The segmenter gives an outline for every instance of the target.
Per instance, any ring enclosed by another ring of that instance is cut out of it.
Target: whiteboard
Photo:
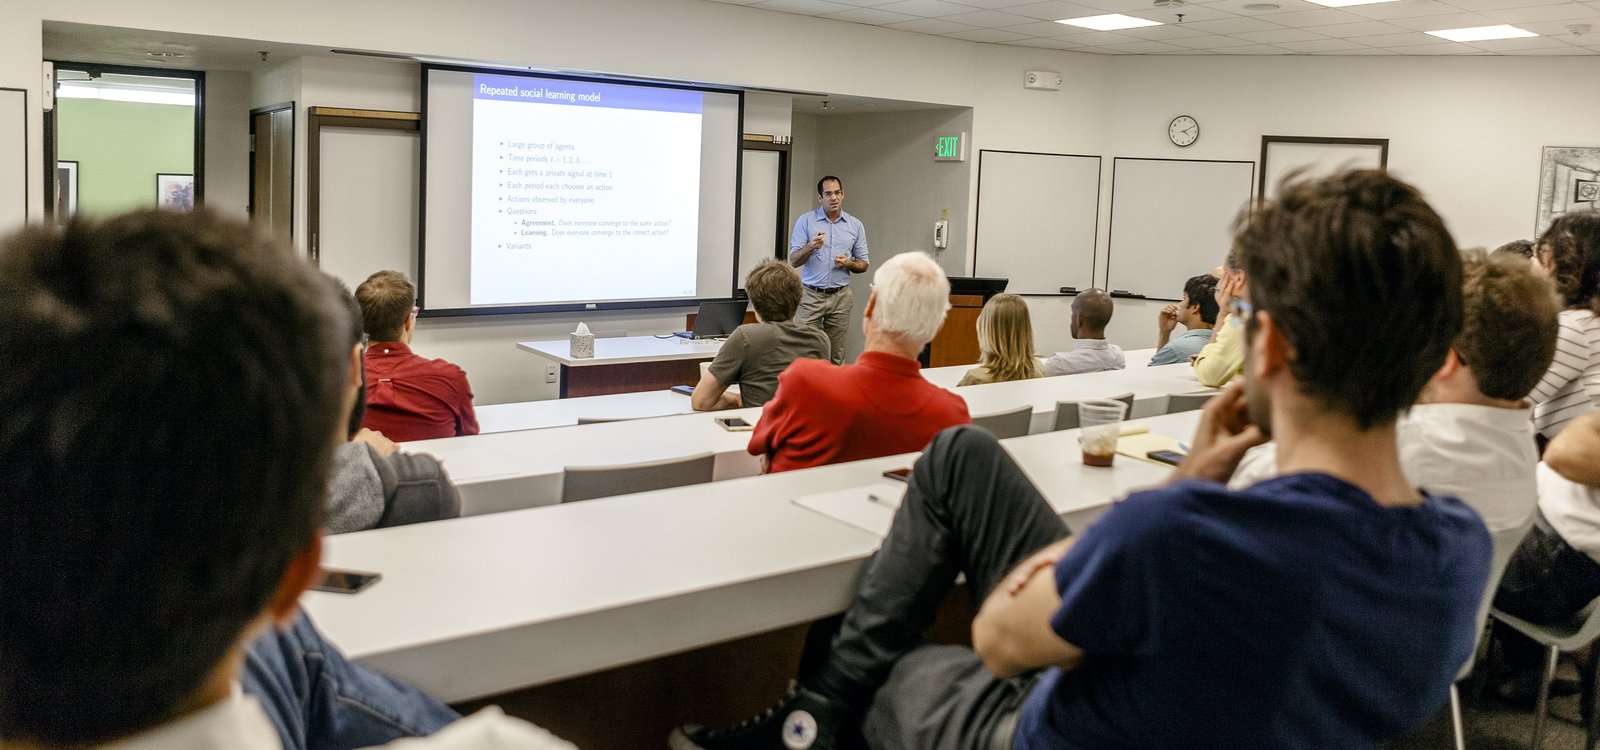
[[[417,256],[419,153],[420,138],[415,131],[327,126],[321,128],[320,173],[320,214],[318,267],[343,281],[353,290],[372,273],[381,270],[399,270],[415,283],[418,277]]]
[[[1009,278],[1008,292],[1020,294],[1057,294],[1063,286],[1084,289],[1093,286],[1096,231],[1099,210],[1101,157],[1095,156],[980,150],[974,269],[975,276]]]
[[[775,151],[748,149],[743,151],[738,259],[739,267],[735,288],[742,289],[749,272],[762,261],[775,258],[779,216],[778,207],[780,172],[780,153]]]
[[[1347,169],[1382,169],[1386,167],[1388,139],[1328,138],[1324,139],[1284,136],[1262,136],[1262,181],[1257,194],[1268,200],[1274,200],[1283,178],[1301,169],[1296,179],[1320,178]]]
[[[27,138],[26,90],[5,88],[0,90],[0,235],[7,235],[23,227],[27,221],[28,199]]]
[[[1234,222],[1250,202],[1255,172],[1254,162],[1119,158],[1114,159],[1107,288],[1113,291],[1125,291],[1157,299],[1181,299],[1185,281],[1222,263],[1232,243]]]

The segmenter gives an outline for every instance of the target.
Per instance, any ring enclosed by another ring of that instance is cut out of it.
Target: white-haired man
[[[766,470],[776,472],[921,450],[941,429],[971,422],[964,400],[951,392],[933,385],[921,376],[916,357],[937,332],[948,309],[949,282],[941,268],[924,252],[907,252],[892,258],[877,271],[864,314],[865,349],[854,365],[838,366],[820,360],[798,359],[780,376],[776,395],[767,403],[747,449],[752,455],[762,456]]]

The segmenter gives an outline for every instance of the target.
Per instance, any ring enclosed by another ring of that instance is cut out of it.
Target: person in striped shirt
[[[1534,423],[1545,439],[1552,439],[1574,418],[1600,407],[1600,234],[1600,211],[1585,210],[1565,214],[1557,218],[1536,243],[1534,262],[1536,268],[1552,279],[1565,307],[1559,316],[1559,333],[1555,356],[1544,377],[1529,397],[1534,405]]]

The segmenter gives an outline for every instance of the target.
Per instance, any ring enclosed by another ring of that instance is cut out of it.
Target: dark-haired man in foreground
[[[146,211],[98,223],[75,222],[59,230],[36,228],[0,242],[0,355],[11,367],[0,383],[0,515],[0,744],[9,749],[110,747],[119,750],[261,750],[362,747],[431,732],[454,717],[447,707],[345,660],[296,612],[299,596],[318,574],[322,507],[333,446],[345,437],[350,399],[348,322],[328,282],[301,260],[247,225],[209,215]],[[457,722],[408,748],[571,748],[547,733],[491,711]]]
[[[1476,605],[1486,580],[1491,543],[1481,521],[1456,498],[1419,494],[1400,471],[1394,421],[1439,367],[1462,319],[1460,258],[1442,222],[1414,189],[1379,172],[1355,172],[1285,188],[1234,240],[1250,282],[1238,306],[1247,344],[1246,384],[1235,384],[1205,407],[1192,450],[1167,487],[1132,494],[1075,539],[996,441],[982,430],[955,427],[936,436],[912,471],[911,485],[827,652],[770,715],[730,730],[679,729],[669,741],[674,748],[832,749],[859,730],[871,748],[931,750],[1165,748],[1366,748],[1409,731],[1436,709],[1474,642]],[[982,605],[973,627],[974,648],[926,645],[919,639],[961,573]],[[1278,441],[1280,477],[1235,492],[1222,485],[1244,452],[1270,435]]]

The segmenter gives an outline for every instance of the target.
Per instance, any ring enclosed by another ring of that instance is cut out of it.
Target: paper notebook
[[[1148,451],[1165,450],[1181,453],[1185,453],[1178,439],[1154,433],[1144,432],[1137,434],[1123,434],[1118,441],[1117,452],[1124,456],[1164,467],[1169,465],[1147,458]]]
[[[878,483],[829,492],[803,496],[792,500],[795,504],[881,537],[886,536],[906,491],[906,484],[890,480]]]

